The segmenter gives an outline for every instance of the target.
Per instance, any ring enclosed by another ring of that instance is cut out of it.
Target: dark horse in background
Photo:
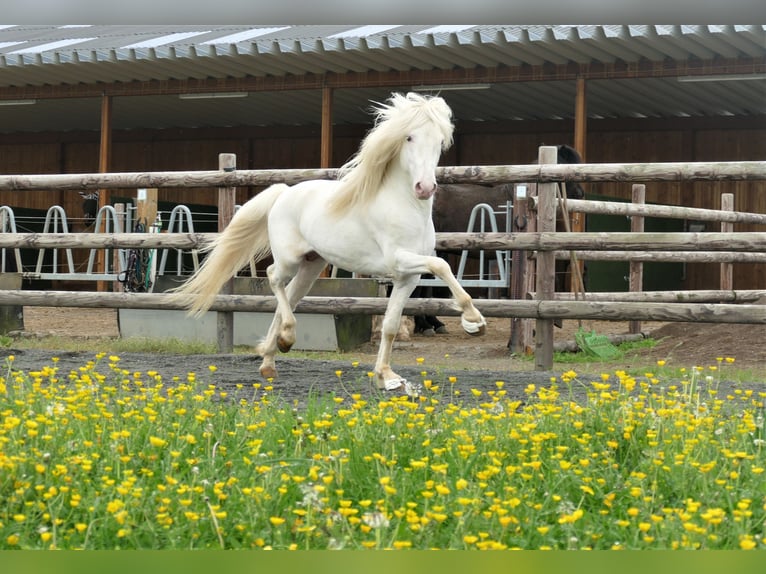
[[[495,208],[506,205],[508,201],[513,201],[513,186],[506,184],[494,186],[487,186],[475,184],[441,184],[435,196],[433,208],[433,221],[436,232],[467,232],[470,216],[474,206],[480,203],[486,203]],[[413,317],[415,322],[415,332],[430,336],[436,333],[446,333],[446,327],[436,316],[426,315],[418,315]],[[573,164],[582,163],[581,156],[573,147],[563,144],[557,146],[557,164]],[[579,199],[584,198],[584,191],[578,182],[566,183],[566,198]],[[569,264],[567,261],[558,261],[557,266],[557,291],[563,287],[563,278]],[[418,286],[412,296],[416,297],[434,297],[433,286]],[[500,230],[505,229],[505,216],[499,214],[497,223]],[[557,231],[565,231],[563,219],[558,217]]]

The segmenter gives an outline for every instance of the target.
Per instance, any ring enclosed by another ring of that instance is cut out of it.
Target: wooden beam
[[[594,63],[582,64],[577,63],[486,67],[425,70],[413,70],[377,71],[273,76],[209,78],[195,78],[88,84],[77,83],[56,85],[3,87],[0,91],[0,99],[34,99],[112,96],[167,95],[228,91],[246,91],[251,92],[320,89],[324,87],[339,88],[379,87],[386,88],[425,84],[490,83],[575,80],[580,77],[586,79],[619,79],[766,73],[766,57],[748,57],[744,58],[719,58],[712,60],[656,61]]]
[[[766,253],[766,234],[761,232],[738,232],[730,233],[708,232],[647,232],[640,235],[627,232],[592,232],[576,233],[554,232],[502,233],[487,232],[483,233],[451,232],[436,234],[435,246],[437,250],[519,250],[553,252],[563,250],[577,250],[641,252],[652,251],[680,252],[691,251]],[[216,233],[178,233],[156,234],[111,233],[0,233],[0,248],[49,249],[73,248],[84,249],[134,248],[183,249],[203,248],[216,237]],[[620,255],[624,259],[631,258]]]
[[[746,161],[740,162],[695,163],[671,162],[648,164],[592,164],[522,165],[448,166],[435,168],[439,183],[523,183],[533,181],[548,183],[567,181],[615,182],[702,181],[766,181],[766,161]],[[48,174],[0,175],[0,190],[73,189],[77,190],[110,188],[169,187],[245,187],[283,182],[291,185],[306,179],[332,179],[337,176],[337,170],[332,168],[318,169],[240,170],[230,172],[218,171],[124,172],[101,174]]]
[[[324,168],[328,168],[332,167],[333,140],[333,89],[329,87],[322,87],[322,104],[320,158],[320,167]]]
[[[643,263],[639,261],[630,261],[629,266],[629,292],[634,293],[643,291]],[[632,189],[632,204],[641,205],[645,204],[645,184],[633,184]],[[631,232],[636,233],[644,233],[645,224],[645,219],[641,216],[631,216]],[[641,332],[641,321],[629,321],[629,333],[636,334]]]
[[[586,87],[586,81],[584,77],[578,77],[576,81],[575,116],[574,139],[574,146],[580,155],[583,162],[586,162],[587,122],[587,110]]]
[[[720,264],[720,288],[723,290],[733,290],[733,264],[729,262],[725,262]],[[734,193],[723,193],[721,196],[721,211],[734,212]],[[720,227],[722,233],[730,233],[734,231],[734,224],[729,222],[721,222]]]
[[[138,188],[136,198],[136,211],[135,222],[144,225],[144,232],[148,233],[151,225],[155,222],[158,209],[158,188]]]
[[[574,136],[574,147],[581,157],[582,162],[586,162],[587,148],[587,112],[586,81],[585,77],[578,77],[576,81],[575,115]],[[572,292],[585,290],[583,279],[585,271],[584,262],[576,260],[574,256],[569,271],[571,277],[570,286]],[[574,232],[584,232],[586,228],[586,218],[584,214],[568,210],[568,215],[570,219],[570,229]]]
[[[102,95],[101,100],[101,115],[100,134],[99,157],[99,173],[109,173],[111,166],[112,138],[112,111],[113,107],[112,97],[107,95]],[[106,188],[99,189],[98,208],[109,205],[110,201],[110,191]],[[107,264],[103,252],[99,251],[96,258],[96,272],[101,271],[105,273]],[[109,288],[107,282],[99,281],[97,284],[97,291],[105,291]],[[101,230],[96,229],[97,232]]]
[[[535,370],[551,370],[553,365],[553,331],[554,323],[553,318],[537,318],[535,325]],[[542,183],[537,185],[538,208],[537,213],[537,232],[544,232],[555,233],[556,223],[556,184],[550,183]],[[538,253],[536,273],[536,285],[537,299],[541,302],[553,299],[555,288],[555,255],[551,252]],[[553,146],[540,146],[537,164],[555,164],[557,160],[557,148]]]
[[[474,304],[485,317],[500,317],[555,318],[616,321],[635,320],[707,323],[766,324],[766,306],[757,304],[682,303],[617,301],[543,301],[496,299],[477,299]],[[104,293],[57,291],[0,290],[0,305],[144,309],[186,309],[185,305],[172,293]],[[389,300],[383,297],[329,297],[307,296],[296,305],[295,313],[380,315],[385,311]],[[277,308],[274,296],[241,295],[222,295],[217,295],[209,310],[224,311],[272,312]],[[415,299],[406,300],[404,314],[432,314],[440,316],[458,316],[461,312],[450,299]]]
[[[219,311],[216,316],[217,328],[217,341],[218,351],[222,353],[232,353],[234,345],[234,314],[230,311]],[[218,187],[218,229],[219,233],[224,231],[231,221],[235,213],[236,187]],[[222,152],[219,156],[219,169],[224,172],[229,173],[236,171],[236,154]],[[233,292],[233,278],[229,278],[223,285],[220,291],[222,294],[229,295]]]

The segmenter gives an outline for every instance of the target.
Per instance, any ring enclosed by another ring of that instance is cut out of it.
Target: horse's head
[[[437,188],[435,173],[441,152],[449,148],[452,143],[453,128],[451,110],[442,98],[425,96],[414,93],[403,94],[394,93],[385,104],[379,102],[374,110],[376,117],[375,125],[365,137],[358,151],[339,171],[340,187],[334,198],[336,212],[346,210],[355,205],[363,204],[375,196],[390,178],[397,178],[395,187],[406,186],[417,199],[426,200],[432,198]]]
[[[395,94],[391,99],[392,106],[400,115],[391,114],[388,118],[391,127],[390,136],[399,138],[397,160],[398,166],[408,179],[408,185],[417,199],[426,200],[432,198],[437,189],[436,171],[441,153],[451,145],[452,141],[453,126],[451,122],[451,109],[441,97],[429,97],[409,92],[406,96]]]
[[[443,134],[428,124],[412,128],[405,137],[398,159],[400,166],[410,179],[412,188],[416,198],[423,200],[431,199],[437,189],[436,170],[444,145]]]
[[[576,164],[583,163],[580,154],[571,146],[564,144],[557,145],[557,164]],[[585,195],[585,193],[579,182],[570,182],[566,184],[566,194],[568,198],[577,199],[582,199]]]

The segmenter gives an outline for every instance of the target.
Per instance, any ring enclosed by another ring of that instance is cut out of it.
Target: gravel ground
[[[145,353],[119,353],[119,367],[130,372],[156,371],[166,384],[172,384],[174,376],[185,380],[189,373],[195,373],[198,380],[214,382],[219,390],[226,390],[232,398],[250,399],[263,393],[263,388],[269,384],[258,373],[259,359],[253,356],[237,354],[195,355],[161,355]],[[284,357],[277,360],[279,378],[271,383],[271,395],[299,408],[305,405],[309,396],[346,396],[357,393],[368,400],[397,396],[376,389],[368,375],[373,366],[370,362],[356,364],[347,360],[316,360]],[[501,380],[508,399],[525,401],[527,397],[525,390],[529,384],[548,387],[552,377],[561,377],[561,372],[440,368],[432,369],[425,365],[419,366],[404,366],[396,368],[398,373],[416,384],[430,379],[433,385],[439,385],[443,403],[455,390],[467,401],[476,401],[471,390],[484,391],[478,402],[488,399],[486,391],[497,390],[497,382]],[[78,369],[96,357],[93,352],[59,352],[44,350],[11,349],[0,351],[0,357],[14,356],[13,369],[28,371],[54,365],[52,357],[58,357],[58,372],[62,375]],[[723,381],[718,394],[723,397],[740,388],[766,390],[764,382],[736,383]],[[579,400],[584,399],[586,384],[600,379],[600,372],[586,373],[578,372],[578,379],[583,385],[573,385],[574,396]],[[109,357],[102,358],[96,368],[102,374],[110,374]],[[214,373],[208,369],[212,364],[217,368]]]
[[[528,385],[549,386],[553,377],[561,378],[562,370],[535,372],[533,361],[510,356],[506,347],[509,325],[508,320],[491,320],[486,337],[471,337],[461,332],[454,318],[444,318],[451,333],[434,337],[412,336],[410,340],[396,343],[393,356],[394,371],[417,384],[429,379],[447,395],[452,390],[472,399],[471,389],[486,391],[497,390],[496,381],[502,381],[508,398],[523,400],[528,396],[524,391]],[[658,359],[665,359],[678,366],[711,365],[717,356],[735,356],[738,368],[762,369],[766,364],[766,325],[653,324],[645,326],[659,342],[636,359],[637,364],[652,365]],[[24,313],[25,335],[37,337],[54,334],[93,339],[92,351],[72,352],[53,349],[31,350],[11,347],[0,350],[0,357],[14,356],[13,368],[29,371],[53,364],[52,357],[59,357],[58,368],[61,374],[80,368],[95,357],[98,351],[109,352],[109,340],[119,335],[115,311],[108,309],[27,308]],[[377,343],[373,341],[345,354],[331,355],[331,359],[306,359],[290,354],[277,356],[278,379],[272,382],[273,393],[292,403],[302,405],[310,395],[341,395],[356,392],[368,398],[386,396],[371,383],[367,373],[372,370]],[[259,374],[260,358],[244,354],[181,355],[119,352],[119,366],[131,372],[157,371],[168,384],[175,377],[186,378],[189,373],[196,373],[198,379],[214,382],[233,396],[253,397],[254,383],[266,383]],[[582,364],[577,366],[578,380],[585,384],[600,379],[601,373],[631,367],[629,360],[614,365]],[[751,383],[721,382],[720,394],[746,387],[766,391],[766,381],[756,375]],[[625,332],[626,323],[586,322],[584,329],[595,329],[598,333]],[[567,339],[580,325],[570,320],[562,330],[556,330],[557,339]],[[105,356],[97,368],[107,374],[109,360]],[[574,385],[578,396],[583,396],[583,386]],[[214,374],[209,371],[211,364],[218,368]]]

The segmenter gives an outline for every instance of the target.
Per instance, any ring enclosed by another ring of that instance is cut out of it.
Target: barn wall
[[[244,169],[313,168],[320,165],[320,136],[318,126],[307,127],[158,130],[136,130],[114,133],[110,171],[217,170],[219,153],[237,153],[237,167]],[[593,163],[632,162],[763,160],[766,156],[766,118],[652,120],[591,120],[588,125],[586,161]],[[441,165],[477,165],[526,164],[535,161],[539,144],[573,143],[573,121],[542,121],[538,122],[465,122],[457,124],[455,143],[442,159]],[[99,138],[97,133],[68,133],[0,134],[0,174],[98,172]],[[736,210],[766,213],[766,182],[696,183],[659,183],[647,185],[647,202],[710,208],[719,206],[721,191],[734,192]],[[44,210],[53,204],[62,205],[74,218],[81,214],[82,200],[77,192],[33,192],[0,192],[0,205]],[[333,165],[338,167],[354,153],[368,126],[334,126]],[[159,201],[215,206],[218,192],[213,188],[160,190]],[[715,288],[718,282],[718,265],[689,264],[681,288]],[[735,289],[762,288],[766,283],[766,265],[735,265]],[[630,197],[630,183],[586,184],[587,193],[624,200]],[[237,200],[240,204],[256,193],[258,189],[238,189]],[[763,227],[736,225],[734,231],[766,231]],[[132,197],[136,190],[113,190],[112,196]]]

